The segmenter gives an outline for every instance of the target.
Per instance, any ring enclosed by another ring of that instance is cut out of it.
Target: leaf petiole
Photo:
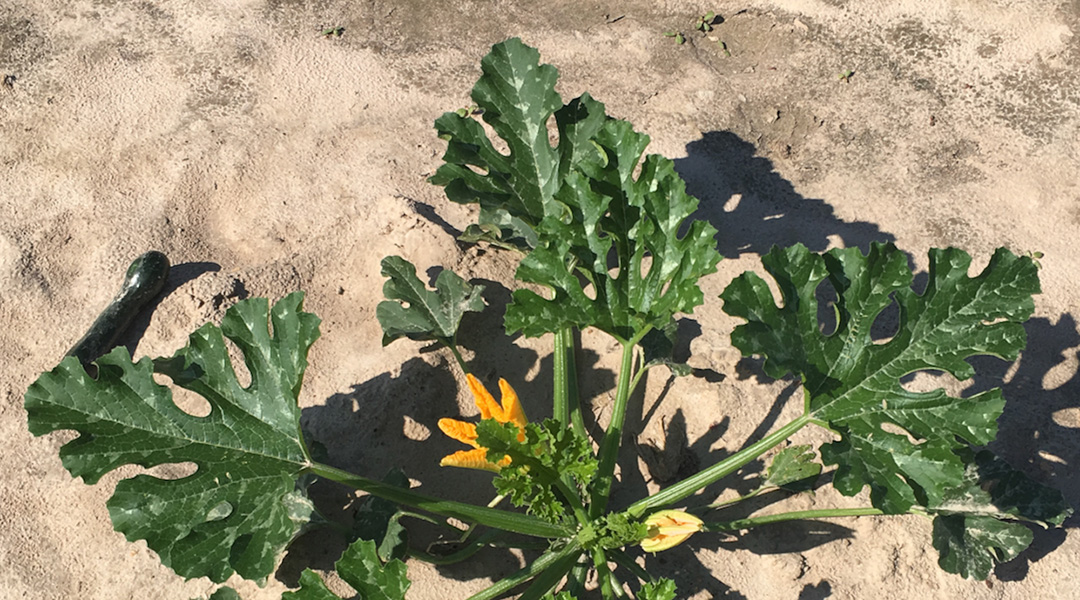
[[[886,515],[882,510],[871,507],[859,507],[857,508],[840,508],[797,511],[753,517],[726,522],[706,522],[704,530],[716,532],[748,529],[767,524],[799,520],[845,517],[870,516]],[[909,514],[917,514],[926,515],[925,511],[913,508],[909,510]]]
[[[631,392],[638,380],[634,372],[635,352],[637,344],[653,328],[647,325],[633,337],[623,343],[623,347],[616,394],[611,420],[600,446],[599,463],[591,496],[590,515],[593,519],[600,517],[605,511],[614,477],[613,473],[622,439],[624,422]]]
[[[677,503],[709,485],[736,471],[791,436],[809,423],[810,419],[809,414],[804,414],[753,444],[696,474],[653,495],[638,501],[630,506],[626,511],[633,517],[641,517],[647,510]]]
[[[350,473],[346,471],[318,463],[313,463],[305,470],[311,473],[374,495],[396,503],[420,509],[438,515],[457,518],[469,522],[476,522],[491,527],[534,537],[555,538],[569,537],[574,533],[566,527],[547,522],[531,516],[459,502],[437,499],[392,485]]]
[[[493,600],[502,596],[519,585],[533,578],[562,561],[569,561],[572,566],[581,552],[580,542],[574,539],[558,551],[548,551],[524,568],[515,573],[504,578],[495,584],[468,598],[467,600]]]
[[[656,579],[641,566],[637,564],[632,557],[622,550],[616,549],[606,551],[609,557],[615,562],[629,571],[641,581],[646,582]]]
[[[448,342],[445,340],[440,340],[452,353],[460,368],[463,374],[469,374],[471,371],[457,348],[456,332],[454,338]]]

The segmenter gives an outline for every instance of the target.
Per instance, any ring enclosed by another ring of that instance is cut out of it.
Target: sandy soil
[[[673,157],[707,218],[719,229],[720,271],[703,282],[709,302],[685,323],[694,365],[723,374],[722,383],[653,375],[629,425],[647,462],[626,458],[621,501],[734,451],[795,412],[791,382],[761,382],[726,341],[736,322],[722,313],[716,295],[772,245],[802,242],[815,250],[895,240],[924,269],[929,247],[959,245],[984,264],[995,246],[1045,253],[1036,317],[1028,323],[1029,349],[1015,366],[984,359],[970,391],[1002,381],[1009,400],[996,450],[1080,507],[1080,328],[1080,246],[1080,3],[1074,0],[720,1],[707,5],[684,1],[527,2],[523,1],[151,0],[145,2],[19,0],[0,3],[0,213],[0,391],[0,440],[0,598],[190,598],[214,589],[206,580],[185,582],[160,565],[142,543],[130,544],[111,529],[104,504],[120,474],[88,487],[62,470],[56,451],[71,435],[30,436],[21,395],[42,370],[50,369],[110,299],[128,262],[147,249],[165,250],[176,266],[167,294],[127,340],[137,355],[170,355],[192,330],[243,297],[307,291],[306,307],[324,318],[301,400],[305,422],[329,447],[332,463],[377,476],[401,462],[426,492],[479,501],[488,494],[485,474],[440,471],[436,460],[457,446],[431,430],[440,416],[473,413],[449,357],[404,340],[382,349],[373,310],[381,295],[380,258],[399,253],[426,270],[439,264],[485,283],[492,312],[469,322],[463,340],[481,376],[509,378],[539,417],[550,388],[546,340],[506,339],[497,321],[513,278],[509,258],[454,242],[473,216],[426,182],[443,148],[431,125],[441,112],[465,106],[482,57],[493,42],[518,35],[559,68],[564,99],[587,90],[654,139],[650,151]],[[647,565],[684,583],[681,597],[769,599],[955,598],[986,599],[1075,598],[1080,546],[1075,517],[1067,530],[1039,533],[1034,547],[984,583],[960,580],[937,569],[928,524],[917,518],[866,518],[819,526],[774,527],[732,540],[699,536]],[[452,570],[413,564],[412,600],[464,597],[519,566],[516,556],[493,552]],[[245,598],[276,598],[306,564],[329,569],[342,543],[328,533],[303,538],[264,588],[238,583]],[[601,422],[612,395],[615,357],[607,341],[585,334],[581,361],[588,395]],[[730,49],[691,31],[695,17],[709,9],[723,16],[713,35]],[[320,503],[333,514],[350,502],[344,491],[328,486],[317,490]],[[852,501],[824,491],[789,501],[800,508]],[[748,485],[737,478],[709,491],[729,494]],[[663,32],[687,33],[681,47]],[[343,26],[341,37],[319,34]]]

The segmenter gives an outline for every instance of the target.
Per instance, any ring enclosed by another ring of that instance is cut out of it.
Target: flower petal
[[[502,409],[495,401],[492,396],[478,379],[471,374],[467,374],[467,381],[476,403],[481,413],[481,419],[489,419],[494,418],[499,422],[505,422]]]
[[[528,421],[521,403],[515,391],[505,379],[500,379],[499,382],[503,415],[506,420],[514,423],[519,428],[519,441],[524,442],[524,430]]]
[[[486,460],[486,449],[480,448],[474,450],[460,451],[442,458],[439,466],[448,466],[468,468],[484,470],[495,472],[500,471],[500,466]]]
[[[476,441],[477,437],[476,424],[464,422],[448,418],[443,418],[438,421],[438,426],[443,433],[455,440],[470,445],[475,448],[480,448]]]

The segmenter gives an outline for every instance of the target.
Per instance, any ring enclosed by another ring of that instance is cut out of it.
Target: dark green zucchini
[[[150,251],[140,256],[129,266],[120,292],[97,318],[85,335],[67,352],[66,356],[75,356],[85,367],[114,348],[118,340],[137,314],[162,291],[166,283],[170,267],[169,259],[162,253],[157,251]]]

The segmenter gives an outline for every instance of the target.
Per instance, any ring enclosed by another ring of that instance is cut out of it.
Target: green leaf
[[[577,487],[577,492],[580,497],[596,471],[597,463],[589,441],[550,418],[541,424],[530,423],[525,426],[525,441],[518,441],[518,428],[512,423],[501,424],[493,419],[484,419],[477,424],[477,443],[487,450],[487,460],[497,462],[505,456],[510,456],[511,464],[502,468],[493,483],[499,493],[510,497],[515,506],[528,506],[529,512],[550,522],[559,523],[566,517],[565,500],[556,493],[556,480],[561,476],[569,475]]]
[[[939,563],[944,570],[967,578],[986,579],[995,562],[1002,562],[1013,559],[1031,543],[1033,534],[1026,526],[1007,520],[1020,519],[1043,525],[1060,525],[1073,511],[1060,492],[1035,482],[990,452],[985,450],[976,453],[960,452],[967,464],[963,477],[943,493],[941,501],[927,508],[934,512],[933,545],[939,552]]]
[[[822,464],[815,462],[816,455],[810,445],[798,445],[784,448],[774,456],[766,472],[763,485],[781,487],[791,491],[805,491],[813,488],[815,482],[822,469]]]
[[[966,465],[963,477],[944,490],[939,501],[929,506],[932,511],[939,514],[962,514],[988,516],[1000,519],[1020,519],[1033,522],[1044,527],[1051,525],[1060,526],[1073,511],[1061,492],[1034,481],[989,451],[983,450],[976,453],[963,449],[957,453],[963,458]]]
[[[582,542],[585,547],[599,547],[605,549],[615,549],[637,544],[649,535],[649,526],[642,521],[632,518],[624,512],[613,512],[607,514],[600,522],[594,522],[596,529],[594,540],[589,543]]]
[[[515,38],[493,45],[490,53],[482,59],[482,75],[472,90],[472,99],[483,111],[482,117],[509,148],[509,156],[497,151],[481,125],[471,117],[447,112],[434,123],[441,137],[449,142],[444,162],[429,181],[444,187],[448,198],[457,203],[478,203],[481,207],[480,226],[494,225],[531,248],[532,233],[528,230],[547,216],[561,216],[565,210],[552,200],[565,175],[581,154],[596,153],[588,141],[605,119],[603,107],[586,94],[565,106],[553,86],[559,74],[553,66],[539,64],[539,52]],[[554,148],[550,145],[547,124],[554,114],[559,134],[559,146]]]
[[[673,375],[677,377],[683,377],[692,374],[693,370],[687,363],[676,361],[673,356],[679,322],[672,318],[668,323],[661,328],[652,329],[643,337],[640,343],[643,352],[644,370],[656,366],[663,365],[668,367]]]
[[[98,379],[91,379],[75,358],[66,359],[31,385],[25,396],[30,431],[36,435],[58,430],[76,430],[80,435],[59,450],[67,471],[91,485],[109,471],[128,464],[145,466],[191,462],[198,466],[194,474],[172,481],[144,474],[120,481],[107,505],[114,526],[130,541],[144,539],[164,563],[186,578],[205,576],[220,583],[235,571],[245,578],[259,580],[272,574],[277,557],[308,521],[314,507],[296,488],[297,479],[309,462],[300,434],[297,398],[307,364],[307,351],[318,336],[318,317],[301,311],[302,292],[282,298],[269,312],[266,298],[242,301],[228,310],[219,328],[209,323],[190,335],[189,343],[169,359],[132,361],[125,347],[119,347],[97,361]],[[208,400],[212,411],[205,417],[190,416],[174,404],[170,390],[153,381],[154,369]],[[222,334],[240,348],[252,380],[246,389],[238,383]]]
[[[367,540],[358,540],[350,545],[335,564],[335,568],[339,576],[354,589],[363,600],[404,600],[406,591],[411,585],[407,577],[407,566],[397,558],[383,565],[379,560],[374,542]],[[282,600],[342,600],[339,596],[333,593],[316,573],[306,568],[299,579],[300,589],[282,594]]]
[[[995,563],[1011,560],[1028,547],[1033,539],[1033,533],[1022,524],[1000,521],[992,517],[957,514],[953,515],[940,515],[934,518],[932,536],[933,544],[939,553],[939,564],[945,571],[960,575],[965,578],[983,580],[987,578]]]
[[[527,290],[517,291],[506,313],[506,330],[534,337],[570,326],[595,326],[626,341],[649,327],[663,327],[676,312],[689,312],[704,300],[696,279],[713,271],[720,258],[714,247],[715,229],[703,222],[695,222],[680,236],[684,221],[696,210],[697,201],[685,193],[685,185],[671,161],[655,155],[641,159],[649,137],[634,131],[629,123],[607,117],[603,105],[585,94],[565,105],[554,88],[558,74],[554,67],[539,64],[539,53],[515,38],[495,45],[482,62],[483,73],[473,90],[473,101],[484,110],[483,117],[510,149],[509,156],[497,151],[481,125],[473,118],[447,112],[435,122],[441,137],[449,141],[443,164],[431,179],[455,202],[480,204],[480,226],[468,231],[468,239],[516,239],[520,248],[534,250],[520,263],[517,278],[551,288],[555,296],[549,300]],[[558,130],[558,147],[551,146],[547,126],[553,116]],[[579,275],[593,284],[591,296],[582,286]],[[609,259],[614,259],[618,274],[609,274]],[[640,162],[642,174],[633,179]]]
[[[394,558],[404,559],[408,552],[408,538],[407,531],[398,520],[399,508],[395,503],[369,494],[361,500],[355,514],[352,532],[354,539],[366,539],[378,542],[378,555],[381,560],[388,561]],[[409,480],[402,470],[395,467],[384,478],[383,482],[405,489],[409,489]]]
[[[777,307],[765,282],[751,272],[738,277],[722,294],[725,312],[749,321],[734,330],[731,342],[745,354],[765,356],[764,371],[775,379],[792,372],[802,377],[809,414],[840,434],[841,440],[821,447],[823,462],[839,466],[833,483],[842,493],[853,495],[869,484],[873,505],[887,513],[904,513],[913,505],[932,506],[941,502],[948,487],[964,475],[965,463],[958,452],[968,444],[984,445],[996,437],[996,421],[1005,403],[998,388],[966,398],[949,397],[942,389],[916,394],[900,385],[903,376],[923,370],[946,371],[962,381],[975,374],[966,357],[989,354],[1013,361],[1026,341],[1022,324],[1033,312],[1032,294],[1039,292],[1037,269],[1029,258],[1020,258],[1000,248],[980,275],[969,277],[970,256],[957,249],[930,250],[929,282],[921,295],[910,289],[913,276],[905,255],[890,244],[873,244],[867,257],[857,249],[835,249],[818,256],[800,245],[771,251],[762,261],[781,289],[784,305]],[[820,329],[815,291],[827,277],[837,294],[837,330],[827,335]],[[874,320],[895,300],[900,310],[899,329],[889,341],[876,342],[870,338]]]
[[[523,259],[515,275],[523,281],[543,285],[555,291],[550,300],[530,290],[515,290],[512,304],[507,307],[505,323],[508,331],[520,330],[530,338],[568,326],[594,326],[624,341],[650,328],[663,328],[677,312],[689,313],[704,300],[697,282],[701,276],[714,272],[721,257],[715,249],[715,229],[703,221],[694,221],[688,228],[683,225],[697,208],[697,200],[685,193],[685,185],[670,160],[654,154],[641,159],[649,137],[634,131],[629,123],[609,118],[593,140],[603,155],[579,162],[576,170],[568,174],[557,198],[573,215],[568,219],[547,217],[537,227],[538,247]],[[578,275],[585,277],[591,292],[584,289]],[[633,175],[640,161],[641,168],[636,180]]]
[[[674,581],[666,578],[643,583],[640,593],[640,600],[674,600],[676,597],[676,587]]]
[[[241,600],[241,595],[232,588],[226,587],[222,587],[213,592],[209,597],[209,600]]]
[[[481,294],[484,287],[470,285],[450,270],[443,270],[437,277],[434,291],[428,290],[416,275],[415,265],[400,257],[390,256],[381,260],[382,275],[390,278],[384,285],[383,293],[389,299],[377,305],[376,316],[384,332],[383,342],[384,346],[401,337],[419,341],[437,340],[451,345],[464,312],[481,312],[485,306]]]

